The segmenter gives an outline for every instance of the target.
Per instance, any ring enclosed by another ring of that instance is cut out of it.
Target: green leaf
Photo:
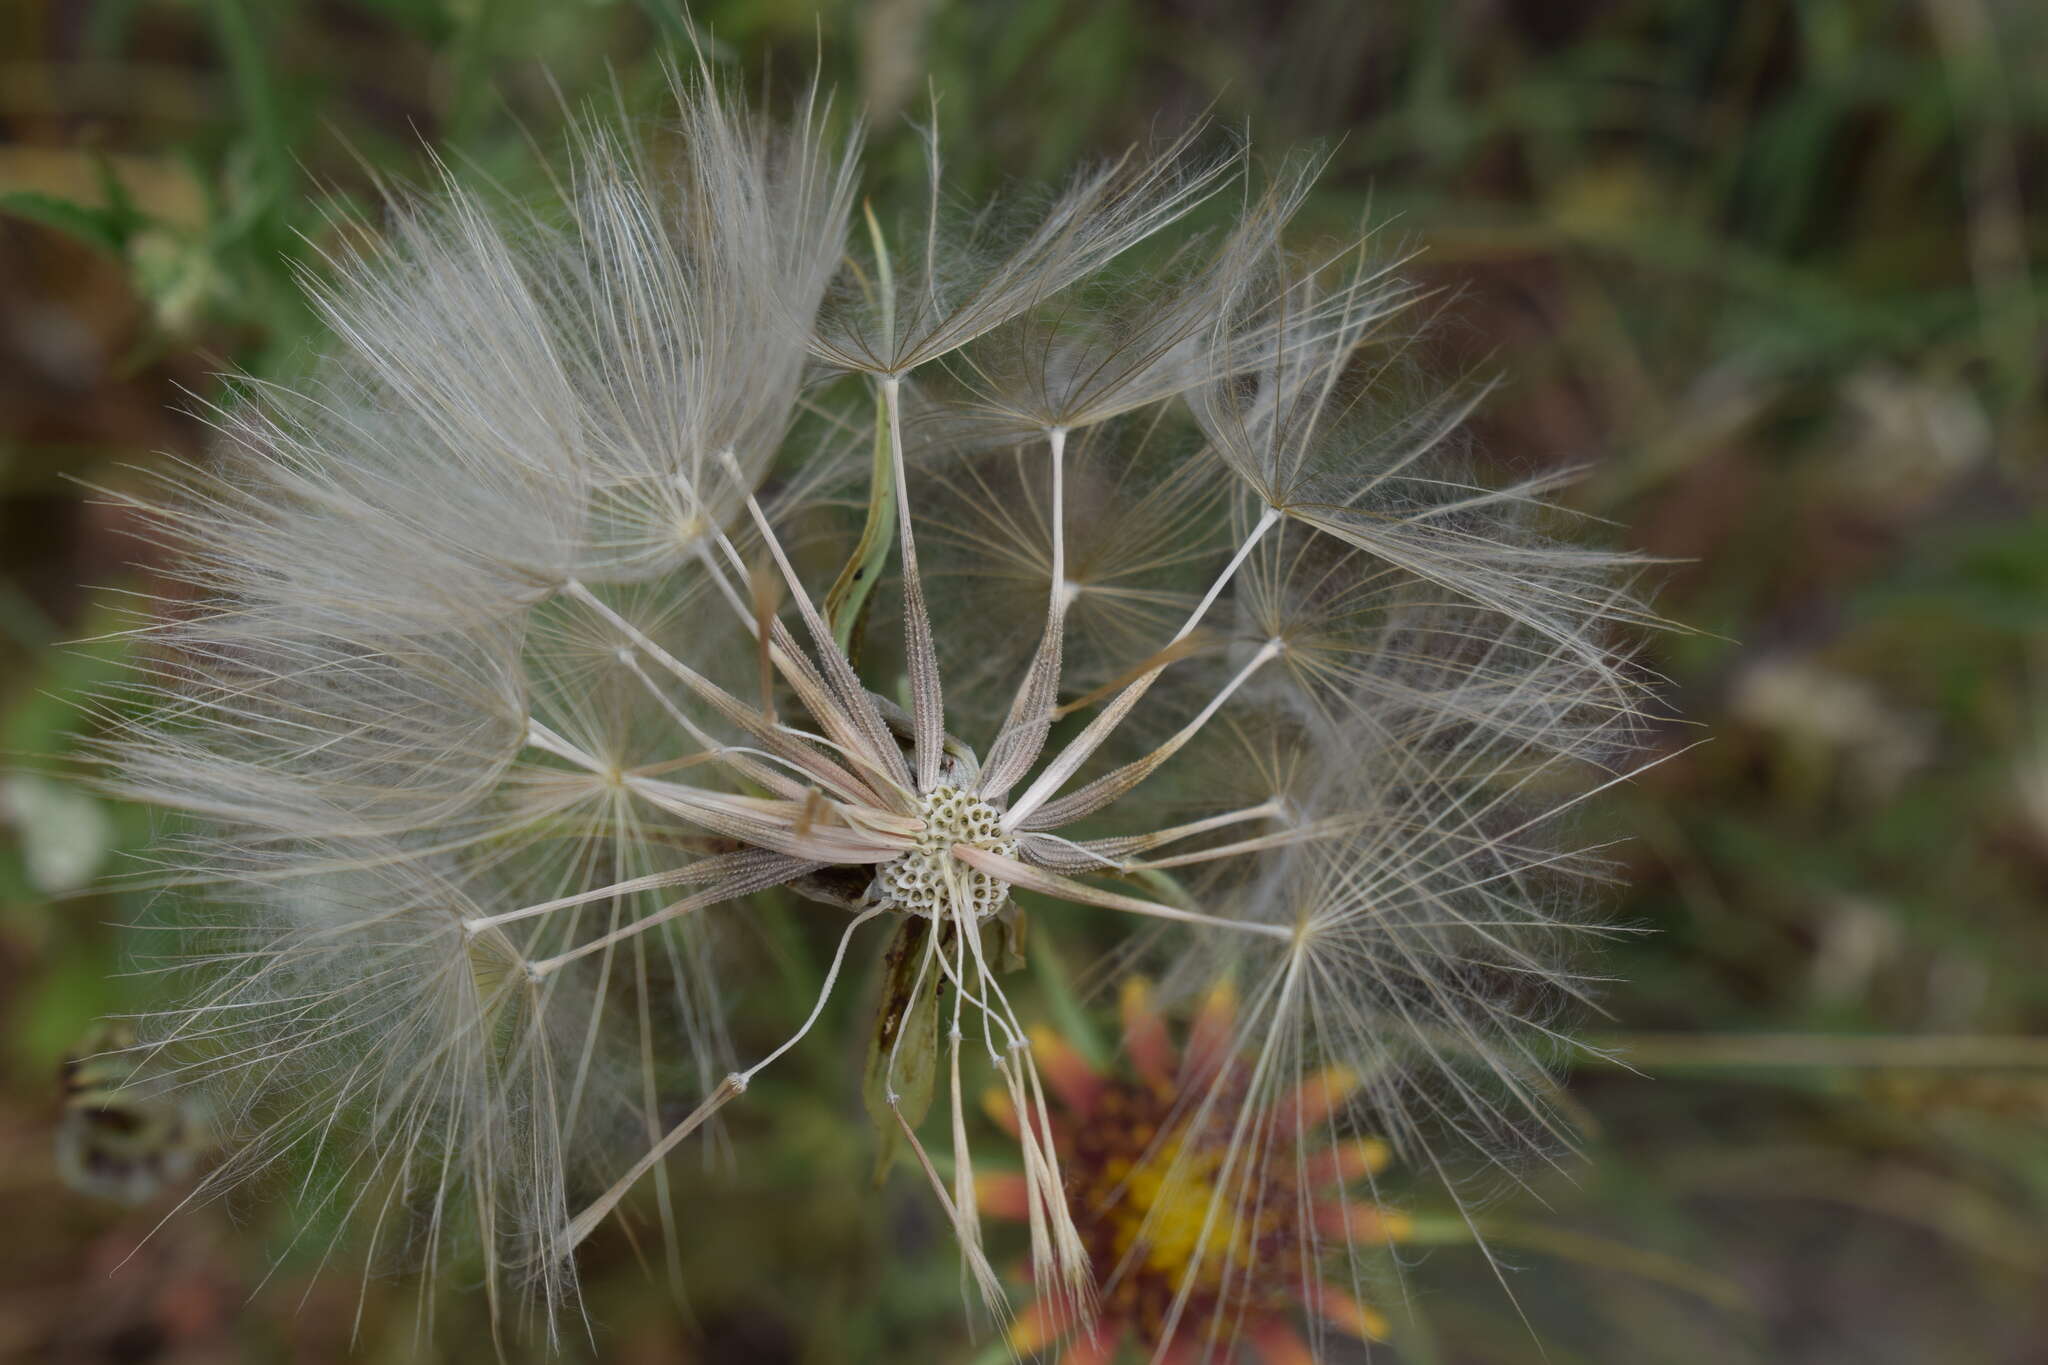
[[[96,208],[34,191],[0,192],[0,210],[73,235],[111,252],[122,252],[132,224],[128,215],[117,208]]]
[[[863,1098],[879,1135],[875,1179],[879,1186],[894,1162],[901,1140],[897,1114],[914,1130],[924,1119],[932,1103],[939,1045],[939,975],[933,972],[918,980],[931,929],[930,920],[906,915],[890,943],[885,962],[882,994],[864,1073]]]
[[[649,17],[660,32],[665,43],[680,52],[689,52],[699,42],[686,17],[684,6],[677,0],[639,0],[640,7]]]
[[[1905,608],[1933,609],[1949,618],[1996,630],[2034,632],[2048,625],[2048,522],[2038,516],[1980,528],[1919,547],[1914,559],[1887,581],[1863,592],[1863,606],[1887,613]]]
[[[851,660],[857,660],[872,587],[881,575],[895,539],[894,465],[890,449],[885,407],[878,397],[867,515],[861,538],[825,597],[824,610],[836,642]]]
[[[1091,1066],[1100,1071],[1112,1065],[1113,1053],[1074,990],[1062,959],[1054,946],[1053,935],[1042,935],[1029,956],[1029,961],[1045,999],[1047,1007],[1060,1033]]]

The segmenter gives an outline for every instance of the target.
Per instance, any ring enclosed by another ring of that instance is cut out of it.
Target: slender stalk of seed
[[[671,1151],[726,1104],[744,1092],[745,1087],[735,1072],[726,1077],[703,1102],[648,1151],[620,1180],[571,1220],[562,1233],[561,1244],[566,1252],[579,1246],[643,1176],[666,1157]]]
[[[1270,800],[1251,806],[1141,834],[1102,839],[1075,846],[1114,865],[1114,859],[1132,853],[1141,852],[1236,824],[1279,816],[1285,813],[1284,804],[1277,800]]]
[[[811,601],[752,491],[746,493],[745,504],[786,582],[828,676],[839,689],[858,726],[879,753],[892,753],[896,750],[877,711],[849,661],[836,642],[830,626]],[[743,475],[729,455],[725,462],[736,483]],[[906,561],[912,552],[905,529]],[[892,421],[892,444],[896,436]],[[936,677],[936,663],[931,670]]]
[[[1063,750],[1007,812],[1003,821],[1005,829],[1018,829],[1037,808],[1050,798],[1116,729],[1167,666],[1161,662],[1135,680]],[[1282,516],[1276,509],[1266,508],[1244,541],[1168,645],[1179,643],[1193,632],[1260,540]]]
[[[1094,905],[1140,915],[1282,939],[1291,939],[1296,931],[1281,925],[1226,919],[1117,893],[1083,883],[992,851],[956,844],[951,851],[954,858],[1008,883],[1081,904]]]
[[[842,934],[817,1000],[802,1026],[789,1038],[759,1061],[738,1075],[743,1089],[754,1077],[796,1045],[815,1025],[829,998],[854,933],[862,925],[889,908],[885,905],[875,905],[861,912],[852,919]]]
[[[693,1112],[668,1132],[620,1180],[574,1218],[564,1232],[564,1247],[571,1249],[580,1244],[649,1170],[728,1102],[745,1092],[753,1078],[797,1043],[818,1020],[834,986],[854,931],[888,907],[874,906],[854,918],[842,934],[816,1003],[802,1026],[792,1036],[748,1069],[729,1074]]]
[[[595,595],[578,580],[570,580],[565,590],[609,623],[651,659],[660,664],[715,709],[772,749],[792,760],[829,789],[856,793],[865,789],[858,779],[808,746],[790,742],[786,729],[764,725],[758,712],[677,659]],[[585,756],[571,760],[599,768]]]
[[[1187,724],[1151,752],[1072,793],[1045,804],[1034,819],[1019,821],[1025,828],[1062,826],[1100,809],[1127,794],[1196,735],[1257,670],[1281,654],[1280,641],[1269,641]]]
[[[1007,718],[992,748],[978,789],[987,799],[1000,800],[1027,773],[1040,754],[1057,712],[1056,706],[1066,610],[1072,599],[1065,573],[1064,503],[1064,457],[1067,429],[1056,426],[1047,431],[1052,493],[1050,514],[1052,538],[1051,569],[1047,618],[1040,644],[1015,695]]]

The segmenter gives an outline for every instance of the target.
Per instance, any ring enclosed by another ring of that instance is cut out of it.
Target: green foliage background
[[[716,62],[785,90],[818,66],[873,123],[872,189],[884,196],[918,165],[906,119],[935,109],[955,191],[966,202],[1211,112],[1271,156],[1308,139],[1333,152],[1308,225],[1337,231],[1366,219],[1427,249],[1418,268],[1457,293],[1438,343],[1447,372],[1475,366],[1506,376],[1477,433],[1502,472],[1587,464],[1571,501],[1670,565],[1658,604],[1699,632],[1645,642],[1681,716],[1656,743],[1673,756],[1602,806],[1627,870],[1609,913],[1652,932],[1612,950],[1604,1034],[1639,1070],[1586,1065],[1567,1084],[1591,1134],[1591,1163],[1536,1175],[1486,1210],[1515,1300],[1468,1246],[1435,1247],[1397,1314],[1405,1360],[1576,1362],[2038,1362],[2048,1324],[2048,500],[2044,500],[2041,268],[2048,195],[2048,10],[2013,0],[1251,4],[1224,0],[706,1],[689,18]],[[220,370],[286,373],[309,342],[293,269],[315,268],[327,210],[433,174],[429,156],[519,185],[570,103],[614,89],[628,109],[658,109],[660,50],[691,31],[661,0],[10,0],[0,7],[0,746],[10,767],[0,817],[0,1360],[471,1360],[489,1355],[481,1296],[457,1285],[422,1302],[412,1281],[378,1278],[360,1298],[354,1261],[285,1250],[275,1197],[181,1218],[111,1274],[167,1208],[95,1205],[55,1179],[56,1064],[91,1019],[122,1001],[126,901],[62,887],[146,844],[149,820],[40,782],[88,720],[68,702],[120,668],[120,644],[62,645],[120,625],[124,591],[152,583],[151,552],[74,481],[125,487],[151,462],[203,451],[179,390],[215,393]],[[603,1359],[743,1362],[1000,1359],[961,1328],[954,1258],[918,1189],[869,1190],[872,1155],[846,1058],[818,1049],[749,1096],[726,1159],[684,1181],[686,1310],[625,1237],[595,1247],[587,1303]],[[817,979],[821,947],[796,929],[771,946],[777,1008]]]

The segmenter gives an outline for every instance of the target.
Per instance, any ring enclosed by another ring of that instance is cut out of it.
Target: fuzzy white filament
[[[951,998],[942,1042],[953,1180],[940,1178],[898,1079],[938,1069],[897,1036],[882,1065],[891,1116],[955,1228],[978,1292],[1000,1314],[1002,1292],[981,1248],[965,1088],[982,1052],[1020,1114],[1036,1273],[1085,1315],[1093,1272],[1069,1210],[1028,1031],[999,977],[1018,890],[1121,917],[1180,970],[1254,980],[1258,1102],[1307,1069],[1337,1060],[1366,1076],[1372,1124],[1418,1144],[1426,1129],[1508,1135],[1546,1108],[1529,1075],[1546,1025],[1521,996],[1574,989],[1554,950],[1566,923],[1526,794],[1558,767],[1609,753],[1635,716],[1639,694],[1600,631],[1644,616],[1613,580],[1622,560],[1538,539],[1534,486],[1477,489],[1445,453],[1468,399],[1400,393],[1394,329],[1417,293],[1367,255],[1302,261],[1280,241],[1310,173],[1286,174],[1212,250],[1124,264],[1240,169],[1177,145],[1089,172],[1006,242],[947,230],[937,194],[912,232],[848,234],[856,144],[830,145],[817,97],[788,131],[768,130],[703,81],[679,82],[681,137],[646,151],[587,129],[560,213],[495,204],[451,183],[335,267],[317,295],[337,342],[302,390],[259,387],[219,413],[217,465],[181,476],[157,514],[197,600],[148,627],[154,668],[112,752],[120,790],[193,817],[162,857],[197,904],[194,993],[161,1033],[243,1121],[245,1145],[214,1186],[298,1156],[309,1200],[362,1216],[372,1236],[479,1245],[492,1298],[518,1280],[549,1305],[574,1290],[569,1253],[675,1148],[818,1025],[860,926],[880,918],[913,935],[910,1001]],[[735,1069],[724,997],[749,990],[721,929],[778,886],[844,917],[821,993],[785,1042]],[[1248,1108],[1215,1197],[1261,1150]],[[1116,312],[1091,313],[1085,287],[1120,270]],[[871,508],[857,541],[828,527],[846,505]],[[703,1097],[678,1124],[657,1117],[682,1093]]]

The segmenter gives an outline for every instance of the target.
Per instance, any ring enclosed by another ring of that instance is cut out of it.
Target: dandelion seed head
[[[1304,259],[1281,242],[1315,167],[1294,163],[1217,239],[1192,238],[1151,266],[1130,258],[1244,168],[1181,141],[1086,172],[1010,226],[949,224],[936,180],[924,215],[888,229],[852,214],[858,139],[829,137],[822,95],[777,129],[698,76],[678,78],[676,129],[645,141],[585,119],[553,202],[522,203],[454,180],[399,204],[381,233],[356,223],[313,288],[332,343],[295,387],[251,384],[219,410],[213,465],[178,471],[149,510],[187,595],[143,628],[146,670],[113,718],[109,786],[181,814],[155,875],[179,894],[187,951],[161,974],[186,988],[153,1035],[242,1141],[206,1191],[303,1163],[302,1201],[430,1264],[478,1255],[493,1303],[551,1314],[574,1291],[574,1250],[630,1198],[651,1206],[674,1270],[685,1237],[664,1162],[827,1019],[831,996],[878,961],[886,982],[865,1089],[881,1142],[931,1187],[985,1307],[1008,1312],[984,1243],[966,1087],[993,1076],[1010,1110],[1035,1276],[1083,1319],[1106,1278],[1066,1199],[1070,1168],[1097,1184],[1120,1154],[1117,1259],[1148,1266],[1160,1323],[1228,1312],[1264,1263],[1308,1279],[1317,1255],[1215,1212],[1248,1192],[1313,1201],[1261,1136],[1315,1077],[1350,1077],[1328,1120],[1418,1158],[1463,1140],[1494,1154],[1555,1122],[1540,1081],[1560,1005],[1589,993],[1566,952],[1579,923],[1556,819],[1582,765],[1623,761],[1644,695],[1611,637],[1650,618],[1628,593],[1632,562],[1537,535],[1543,483],[1489,490],[1454,455],[1475,390],[1424,385],[1408,352],[1417,293],[1371,245]],[[1243,1001],[1189,1046],[1253,1059],[1187,1080],[1168,1110],[1134,1097],[1128,1133],[1055,1136],[1046,1095],[1073,1080],[1005,976],[1030,897],[1126,922],[1125,955],[1165,958],[1167,996],[1238,982]],[[787,892],[831,952],[807,1015],[749,971],[748,906]],[[741,1058],[728,1019],[736,1004],[787,1019],[780,1046]],[[926,1148],[943,1125],[951,1168]]]

